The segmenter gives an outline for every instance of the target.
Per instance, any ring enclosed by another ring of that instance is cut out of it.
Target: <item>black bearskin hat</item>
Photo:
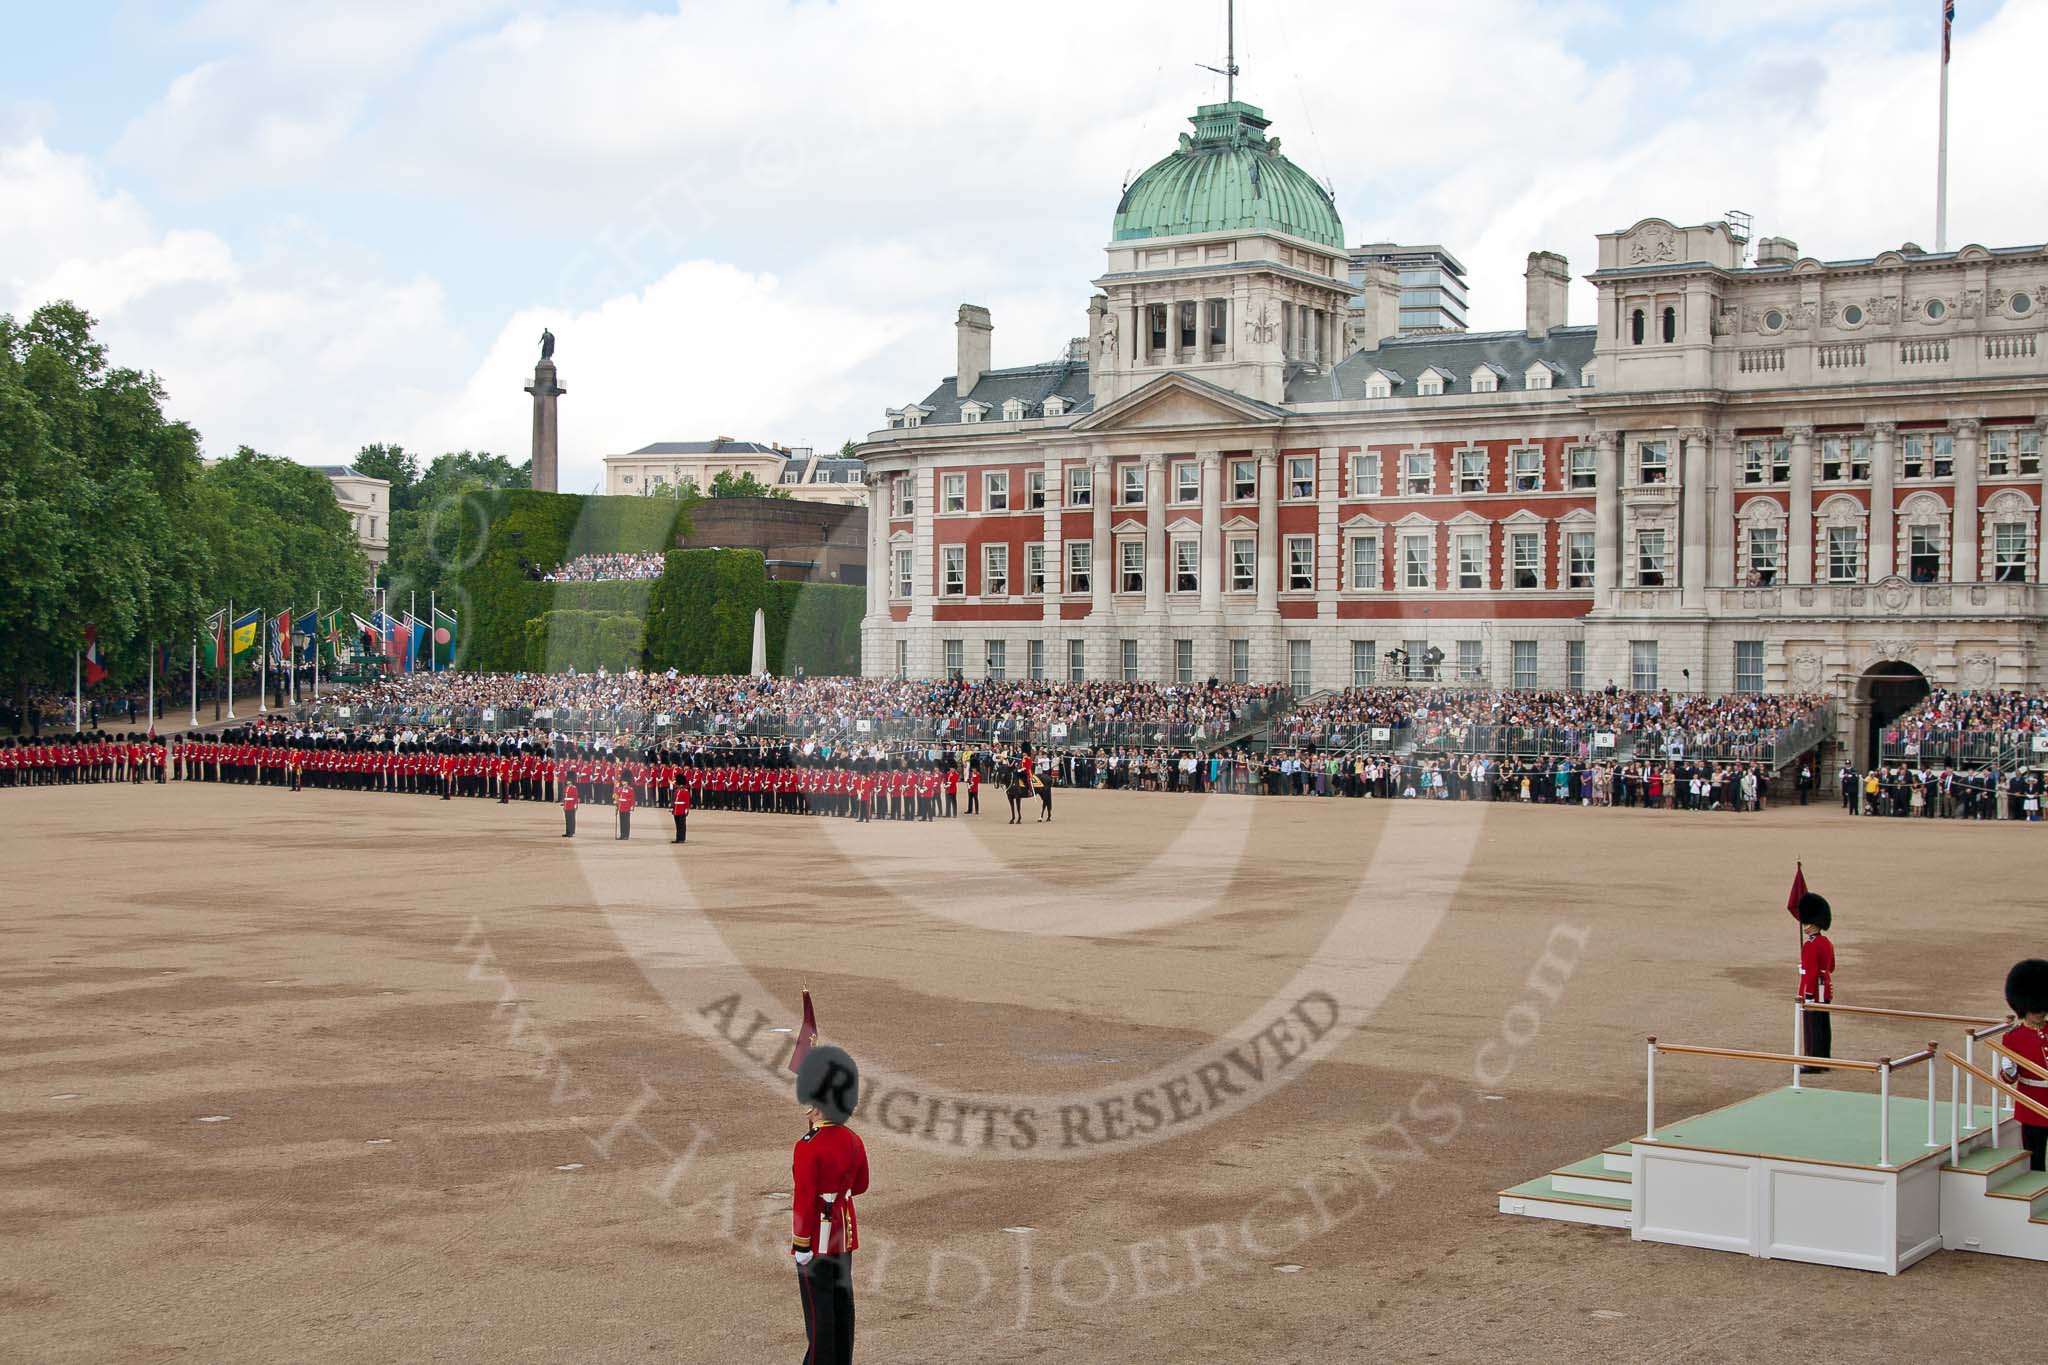
[[[1799,904],[1799,919],[1801,924],[1811,924],[1824,931],[1831,927],[1832,916],[1830,904],[1825,898],[1815,893],[1808,892],[1802,895]]]
[[[858,1106],[859,1073],[853,1059],[841,1048],[830,1045],[818,1045],[809,1049],[798,1071],[796,1090],[799,1103],[817,1108],[827,1121],[843,1124]]]
[[[2048,1012],[2048,959],[2027,959],[2019,962],[2011,968],[2005,983],[2005,999],[2014,1013],[2020,1015]]]

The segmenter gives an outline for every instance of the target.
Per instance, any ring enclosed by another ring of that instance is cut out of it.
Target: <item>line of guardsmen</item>
[[[32,739],[14,738],[0,740],[0,786],[33,786],[109,782],[164,782],[168,776],[169,757],[163,740],[149,735],[86,732]]]

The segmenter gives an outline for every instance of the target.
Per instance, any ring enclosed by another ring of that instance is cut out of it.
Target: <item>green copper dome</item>
[[[1258,230],[1286,233],[1338,249],[1345,243],[1340,218],[1327,191],[1279,151],[1279,141],[1263,135],[1269,124],[1261,110],[1242,101],[1200,106],[1192,119],[1194,135],[1182,134],[1179,149],[1143,172],[1126,190],[1113,221],[1113,240],[1131,240],[1217,231]]]

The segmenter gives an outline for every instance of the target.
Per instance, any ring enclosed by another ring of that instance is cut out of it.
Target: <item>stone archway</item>
[[[1931,690],[1929,680],[1915,665],[1898,660],[1883,660],[1870,665],[1856,682],[1855,697],[1864,722],[1858,737],[1857,768],[1863,772],[1878,762],[1881,754],[1880,738],[1884,728],[1924,700]]]

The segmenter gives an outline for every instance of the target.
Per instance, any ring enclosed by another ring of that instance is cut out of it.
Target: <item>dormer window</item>
[[[989,410],[988,404],[973,400],[961,403],[960,412],[960,421],[965,424],[975,424],[981,422]]]
[[[1053,417],[1063,415],[1067,412],[1068,406],[1066,400],[1057,396],[1046,398],[1041,406],[1045,417]]]
[[[886,409],[887,424],[892,428],[912,428],[920,426],[923,418],[931,414],[933,410],[914,403],[900,408]]]
[[[1591,388],[1596,386],[1596,366],[1590,364],[1582,368],[1581,375],[1581,383],[1584,387]]]
[[[1002,419],[1006,421],[1016,421],[1024,419],[1026,406],[1020,399],[1012,398],[1004,401],[1002,405]]]
[[[1546,390],[1553,387],[1554,373],[1547,363],[1539,361],[1528,368],[1524,376],[1524,388],[1531,390]]]
[[[1385,370],[1375,370],[1366,378],[1365,396],[1370,399],[1377,398],[1383,399],[1391,397],[1393,385],[1398,379],[1397,375]]]
[[[1470,391],[1474,393],[1492,393],[1498,391],[1500,374],[1490,366],[1484,365],[1472,372],[1470,379]]]
[[[1423,396],[1441,396],[1446,390],[1446,384],[1451,377],[1441,370],[1432,367],[1425,370],[1418,379],[1417,392]]]

